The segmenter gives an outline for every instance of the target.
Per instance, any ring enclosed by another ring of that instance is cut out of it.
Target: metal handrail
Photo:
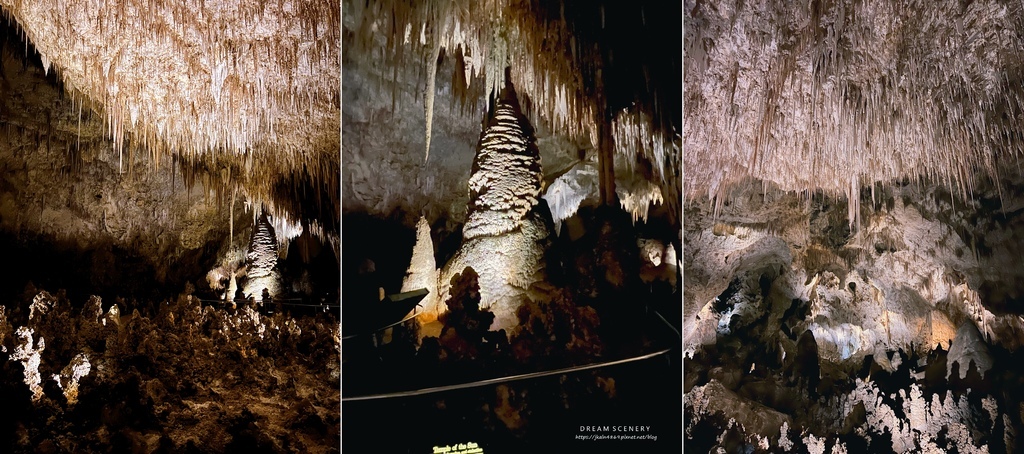
[[[319,308],[322,307],[333,307],[331,308],[341,307],[341,304],[317,304],[295,303],[290,303],[285,301],[302,301],[302,298],[290,298],[288,299],[274,299],[269,302],[262,302],[262,300],[256,300],[258,304],[269,305],[279,304],[292,306],[313,307]],[[227,300],[211,300],[209,299],[193,298],[201,302],[212,303],[227,304],[232,302],[244,304],[249,303],[250,299],[240,300],[235,299]]]
[[[514,375],[454,385],[449,385],[405,391],[350,397],[342,397],[342,402],[380,399],[398,397],[406,397],[483,386],[554,375],[559,375],[579,371],[617,365],[651,358],[667,353],[673,349],[667,348],[652,353],[618,360],[546,371]]]
[[[535,372],[488,379],[453,385],[447,385],[414,390],[346,397],[342,397],[342,402],[372,400],[401,397],[408,397],[455,390],[505,383],[509,382],[543,377],[618,365],[647,359],[662,355],[671,351],[676,347],[672,346],[655,352],[628,358],[579,366],[575,366],[547,371]],[[653,311],[663,323],[667,325],[676,335],[678,340],[682,339],[680,333],[657,311]]]

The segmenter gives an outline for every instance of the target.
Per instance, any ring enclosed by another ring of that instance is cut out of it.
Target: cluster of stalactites
[[[627,170],[644,176],[644,181],[655,184],[642,184],[627,191],[622,188],[616,187],[621,207],[632,214],[634,222],[643,220],[646,224],[650,208],[654,205],[667,204],[667,213],[681,213],[681,179],[682,140],[678,134],[655,130],[650,117],[642,110],[634,107],[617,112],[612,122],[612,137],[616,150],[621,156]]]
[[[224,216],[232,236],[235,229],[236,214],[246,213],[250,215],[254,226],[264,213],[270,220],[277,234],[279,248],[286,250],[288,242],[306,232],[323,243],[329,243],[337,252],[340,236],[335,223],[323,223],[320,219],[340,216],[340,203],[337,190],[340,172],[336,163],[333,171],[327,170],[330,166],[320,160],[323,166],[306,166],[298,176],[292,174],[285,179],[274,179],[270,163],[248,160],[244,166],[222,161],[220,168],[192,158],[175,158],[175,164],[172,168],[175,190],[182,189],[198,196],[215,199]],[[321,214],[304,215],[292,208],[292,201],[304,198],[308,201],[315,198],[321,209]],[[301,179],[324,182],[321,192],[310,194],[298,183]]]
[[[218,2],[214,1],[112,0],[101,2],[83,2],[0,0],[4,13],[15,20],[38,51],[45,69],[56,69],[68,91],[102,110],[109,135],[118,154],[132,151],[127,138],[150,152],[155,161],[170,153],[185,155],[243,155],[258,149],[275,150],[271,157],[278,164],[300,169],[306,163],[311,139],[337,125],[339,84],[340,17],[337,4],[312,0]]]
[[[343,2],[345,27],[353,32],[351,40],[346,38],[346,64],[367,64],[382,69],[379,82],[382,92],[391,91],[395,104],[401,97],[397,93],[403,86],[422,87],[421,97],[426,113],[428,155],[437,70],[436,63],[442,53],[454,62],[452,81],[453,94],[465,106],[467,100],[486,99],[490,93],[497,93],[506,82],[513,82],[521,92],[529,93],[532,101],[524,110],[529,118],[544,120],[549,127],[573,138],[596,144],[596,111],[579,74],[593,59],[583,55],[591,51],[573,39],[564,21],[538,21],[535,13],[523,8],[518,2],[507,0],[476,1],[454,0],[410,5],[402,2]],[[505,68],[509,66],[514,68],[506,81]]]
[[[345,34],[345,67],[367,66],[368,73],[380,75],[376,81],[379,92],[391,93],[393,111],[402,101],[404,93],[413,93],[425,112],[425,159],[429,160],[438,77],[447,76],[437,65],[440,60],[451,62],[451,111],[456,114],[456,106],[462,106],[461,114],[477,114],[466,106],[493,108],[488,102],[509,81],[524,95],[522,111],[529,120],[565,136],[585,148],[598,148],[598,122],[603,122],[605,113],[597,106],[607,101],[594,81],[601,76],[601,50],[574,33],[572,22],[566,20],[565,4],[560,11],[545,11],[543,6],[511,0],[493,0],[478,2],[466,0],[414,3],[385,1],[369,3],[345,0],[342,5]],[[680,193],[681,142],[677,132],[651,116],[658,116],[656,100],[654,112],[645,112],[637,105],[610,116],[614,151],[623,155],[630,171],[635,161],[649,161],[654,171],[643,176],[664,186],[670,200]]]
[[[656,131],[649,116],[639,109],[624,109],[616,114],[612,122],[612,136],[617,151],[623,155],[624,161],[631,171],[638,159],[645,159],[651,162],[651,168],[657,180],[661,182],[673,182],[679,178],[678,174],[671,169],[678,169],[679,145],[680,137],[676,134],[667,134]]]
[[[751,177],[773,182],[785,190],[821,190],[850,197],[850,222],[856,222],[860,188],[907,178],[940,182],[968,197],[973,191],[977,175],[995,176],[1001,160],[1009,162],[1023,152],[1019,127],[1024,118],[1024,89],[1019,78],[1024,66],[1024,41],[1018,32],[1024,27],[1024,12],[1020,3],[945,0],[936,2],[871,0],[848,3],[722,2],[699,4],[685,13],[684,100],[686,194],[720,199],[733,185]]]

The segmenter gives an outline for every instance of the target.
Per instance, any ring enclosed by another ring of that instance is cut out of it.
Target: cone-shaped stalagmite
[[[425,289],[429,292],[414,311],[418,314],[420,321],[426,323],[436,320],[442,308],[438,306],[440,302],[437,295],[438,279],[438,271],[435,264],[434,251],[429,224],[425,218],[421,217],[417,225],[417,237],[409,267],[406,273],[401,290],[403,292],[407,292],[420,289]]]
[[[550,233],[543,216],[550,217],[545,205],[538,207],[542,175],[539,153],[534,142],[532,127],[521,113],[514,87],[507,81],[480,140],[469,183],[470,198],[467,221],[463,233],[464,242],[457,253],[441,272],[439,296],[445,300],[448,296],[451,278],[469,265],[478,273],[482,309],[489,309],[496,315],[491,329],[510,328],[517,324],[516,312],[530,285],[543,277],[544,241]]]
[[[246,296],[259,299],[265,289],[273,296],[280,295],[280,277],[276,268],[278,256],[278,245],[275,232],[266,215],[261,215],[255,227],[247,254],[246,261],[248,265],[247,278],[243,290]]]

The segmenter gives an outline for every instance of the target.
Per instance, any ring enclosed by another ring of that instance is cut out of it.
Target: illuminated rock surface
[[[738,396],[793,418],[779,436],[753,424],[728,420],[726,409],[687,404],[693,415],[686,423],[688,447],[696,451],[877,452],[1019,452],[1013,438],[1024,427],[1018,390],[1024,378],[1021,330],[1024,326],[1021,210],[1024,194],[1020,165],[1024,90],[1021,83],[1024,7],[1006,2],[908,1],[800,2],[687,1],[684,10],[684,167],[685,171],[684,288],[685,385],[688,395],[721,385]]]
[[[342,1],[342,196],[345,255],[343,259],[345,318],[381,307],[378,294],[430,287],[431,266],[438,267],[436,300],[429,296],[424,308],[437,307],[437,320],[426,314],[415,327],[403,322],[370,337],[346,339],[343,379],[344,412],[361,416],[345,419],[345,450],[359,451],[368,432],[389,440],[385,449],[416,451],[471,441],[483,445],[485,452],[586,452],[595,448],[573,438],[580,425],[619,418],[640,423],[678,410],[678,362],[669,354],[620,371],[604,369],[502,383],[493,380],[651,353],[662,346],[642,327],[655,306],[674,321],[679,312],[678,267],[640,261],[639,236],[681,251],[679,111],[679,4],[600,2],[367,2]],[[655,450],[678,451],[679,423],[664,421]],[[515,103],[498,93],[508,82],[517,90]],[[438,388],[479,382],[484,384],[435,393]],[[394,437],[393,426],[406,432]]]
[[[688,447],[723,447],[728,451],[748,446],[793,447],[795,451],[902,452],[916,451],[1013,452],[1012,435],[1020,431],[1019,397],[1013,390],[1023,378],[1019,333],[1024,325],[1016,298],[1021,271],[1013,255],[1020,247],[1019,181],[1006,179],[1001,200],[995,188],[986,185],[971,199],[960,199],[939,186],[920,184],[884,186],[861,196],[860,229],[849,227],[845,200],[818,194],[806,197],[756,183],[744,187],[713,214],[713,204],[704,199],[688,204],[684,262],[686,307],[684,323]],[[789,438],[767,429],[752,416],[745,420],[728,413],[738,406],[750,407],[753,415],[779,413],[789,419]],[[702,397],[726,389],[735,403]]]
[[[517,310],[524,300],[531,285],[544,280],[544,256],[550,232],[544,218],[550,219],[550,214],[537,208],[542,177],[540,157],[532,136],[532,129],[520,113],[515,92],[510,85],[503,90],[496,104],[494,115],[481,137],[469,182],[470,196],[467,219],[463,232],[463,243],[452,259],[441,271],[439,293],[446,299],[452,277],[470,265],[479,276],[482,308],[490,310],[495,316],[493,329],[510,329],[518,325]]]
[[[443,303],[438,295],[438,287],[439,271],[435,265],[434,250],[431,236],[430,227],[425,218],[421,218],[417,224],[416,241],[408,269],[402,284],[401,291],[406,292],[421,289],[425,289],[429,292],[421,303],[421,308],[414,310],[422,322],[430,322],[436,320],[438,316],[444,309],[441,305]]]

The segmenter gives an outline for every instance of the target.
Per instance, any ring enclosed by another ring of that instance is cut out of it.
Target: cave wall
[[[135,141],[122,153],[115,150],[102,116],[66,91],[54,73],[44,71],[39,58],[25,42],[16,27],[5,27],[0,70],[0,171],[0,235],[16,269],[3,292],[9,295],[30,280],[37,286],[73,287],[82,292],[89,290],[111,297],[116,295],[146,297],[173,295],[189,281],[202,289],[206,272],[231,251],[227,236],[234,231],[234,249],[245,249],[253,219],[243,194],[229,190],[219,173],[174,160],[157,161]]]
[[[684,316],[683,328],[687,378],[688,440],[695,445],[784,447],[800,444],[814,452],[814,446],[868,447],[875,452],[958,448],[959,452],[1012,449],[1002,438],[1020,430],[1017,396],[1004,389],[1019,378],[1020,334],[1024,328],[1018,297],[1022,271],[1017,262],[1023,225],[1021,179],[1008,170],[1000,181],[979,178],[972,198],[960,198],[941,184],[906,180],[864,189],[859,195],[859,224],[848,222],[848,199],[821,194],[788,192],[762,182],[750,181],[720,203],[702,198],[686,204]],[[737,428],[727,429],[724,424],[738,405],[752,408]],[[759,425],[760,417],[787,421],[789,435]],[[695,433],[699,427],[716,427],[713,441]]]

